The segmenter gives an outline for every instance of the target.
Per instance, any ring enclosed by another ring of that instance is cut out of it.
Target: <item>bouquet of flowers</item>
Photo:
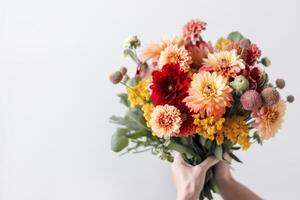
[[[206,28],[206,23],[200,20],[192,20],[183,26],[182,31],[178,36],[163,39],[159,42],[150,43],[142,47],[141,51],[137,51],[141,44],[137,36],[129,37],[125,45],[124,54],[132,59],[136,66],[136,74],[132,77],[127,76],[127,68],[123,67],[110,75],[111,82],[115,84],[120,83],[126,87],[126,92],[118,95],[121,103],[129,109],[123,117],[111,116],[110,121],[120,126],[112,136],[111,145],[112,150],[116,152],[122,151],[135,153],[149,151],[165,160],[172,162],[174,151],[180,152],[188,163],[196,165],[209,156],[214,155],[221,160],[225,152],[234,160],[241,162],[234,152],[238,150],[246,150],[255,142],[262,144],[262,142],[274,136],[282,124],[287,102],[294,102],[294,97],[290,95],[284,101],[277,90],[285,88],[285,81],[278,78],[274,84],[270,83],[265,69],[272,62],[266,57],[261,58],[261,51],[258,46],[238,32],[231,32],[227,38],[220,37],[214,46],[200,35]],[[211,168],[207,174],[205,185],[199,199],[212,199],[212,193],[217,190],[213,177],[214,172]]]

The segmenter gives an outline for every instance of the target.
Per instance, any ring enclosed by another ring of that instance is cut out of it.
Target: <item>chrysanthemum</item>
[[[206,29],[206,27],[207,23],[199,20],[191,20],[184,25],[183,29],[182,29],[185,40],[190,40],[196,38],[198,38],[201,32]]]
[[[180,115],[181,115],[180,110],[178,109],[174,106],[169,105],[166,105],[162,106],[156,106],[153,111],[151,115],[150,124],[152,129],[156,136],[161,138],[168,139],[173,136],[175,136],[180,133],[180,129],[182,122]]]
[[[188,72],[190,68],[190,64],[192,63],[192,59],[187,50],[182,46],[183,47],[178,47],[178,45],[171,45],[167,47],[161,52],[159,60],[159,68],[161,68],[166,64],[179,64],[182,70],[186,72]]]
[[[227,83],[227,79],[222,76],[216,73],[204,72],[199,72],[201,73],[194,74],[192,82],[188,92],[190,94],[183,100],[188,107],[196,113],[204,113],[208,116],[222,116],[225,112],[227,107],[229,107],[233,98],[231,94],[232,90]]]
[[[217,52],[212,54],[208,54],[208,58],[204,60],[204,64],[201,68],[202,71],[205,71],[216,72],[225,76],[226,77],[235,77],[239,72],[240,74],[241,69],[244,69],[245,67],[242,59],[240,59],[236,52],[236,50],[233,50],[229,51],[225,51]]]
[[[168,38],[168,37],[163,38],[160,42],[153,42],[146,45],[142,48],[141,59],[144,62],[149,59],[153,59],[154,61],[158,61],[159,58],[162,51],[167,47],[171,45],[175,45],[182,46],[183,44],[183,39],[180,37],[176,36]]]
[[[260,137],[263,139],[268,139],[275,136],[276,132],[280,129],[283,122],[283,118],[285,113],[286,106],[283,100],[280,100],[277,104],[268,107],[264,106],[258,111],[252,113],[252,117],[256,118],[255,119],[254,128],[256,128]]]

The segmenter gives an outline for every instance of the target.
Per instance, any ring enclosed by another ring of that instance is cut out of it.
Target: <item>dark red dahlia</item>
[[[194,134],[196,129],[196,125],[194,123],[194,119],[192,115],[194,114],[184,105],[185,106],[183,106],[179,108],[181,113],[182,125],[181,123],[180,131],[178,135],[180,137],[193,135]]]
[[[181,107],[183,103],[182,104],[182,100],[187,96],[188,92],[188,87],[191,81],[187,73],[183,72],[178,64],[165,64],[160,71],[154,71],[152,75],[153,80],[152,81],[152,85],[149,87],[152,91],[151,97],[155,105],[163,105],[167,104],[176,106],[177,107]]]
[[[257,46],[256,44],[251,44],[249,48],[247,50],[247,55],[245,59],[245,61],[248,65],[252,66],[253,65],[257,62],[257,60],[261,55],[261,51]]]
[[[245,69],[242,70],[241,75],[248,79],[249,83],[249,89],[256,90],[258,92],[260,92],[259,84],[262,76],[262,73],[258,67],[255,67],[246,65]]]

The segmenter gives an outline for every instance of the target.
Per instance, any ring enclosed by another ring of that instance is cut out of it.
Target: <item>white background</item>
[[[131,34],[138,34],[144,43],[158,40],[164,35],[172,35],[178,33],[185,22],[192,18],[200,18],[208,22],[208,28],[203,37],[215,41],[220,36],[226,36],[230,31],[238,30],[259,44],[264,54],[269,56],[274,64],[270,69],[272,80],[278,77],[286,78],[287,86],[282,95],[292,93],[299,98],[299,57],[300,33],[299,22],[300,16],[298,0],[272,1],[253,0],[249,1],[234,0],[220,1],[215,0],[179,1],[170,1],[112,0],[108,1],[94,0],[0,0],[0,200],[7,200],[107,200],[132,200],[175,199],[175,193],[168,164],[149,154],[131,155],[120,157],[110,151],[110,137],[116,127],[107,121],[111,114],[122,114],[124,110],[115,94],[124,90],[121,86],[112,86],[108,80],[108,74],[124,63],[133,73],[135,65],[122,56],[122,45],[124,39]],[[244,164],[235,164],[235,177],[266,199],[274,200],[289,199],[299,199],[300,160],[299,129],[299,104],[288,105],[286,122],[276,138],[269,141],[262,147],[256,145],[248,151],[239,154]]]

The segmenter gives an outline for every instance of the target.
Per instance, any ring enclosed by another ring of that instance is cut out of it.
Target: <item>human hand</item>
[[[215,171],[214,177],[219,187],[220,186],[223,184],[220,182],[227,182],[233,179],[231,174],[230,169],[231,157],[227,154],[229,153],[225,153],[224,156],[224,160],[220,161],[215,167]]]
[[[197,166],[192,166],[184,161],[180,153],[176,153],[174,160],[174,161],[171,166],[171,169],[176,188],[177,192],[177,200],[197,200],[203,188],[206,174],[207,170],[211,167],[219,162],[218,158],[213,157],[209,157]]]

